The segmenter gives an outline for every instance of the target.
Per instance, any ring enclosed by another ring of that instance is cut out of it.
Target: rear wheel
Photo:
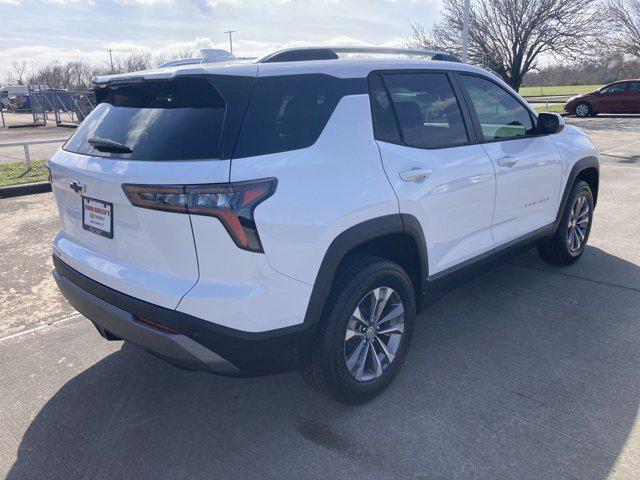
[[[584,253],[590,232],[594,207],[592,193],[588,183],[579,180],[573,187],[570,194],[557,230],[553,237],[539,242],[538,249],[541,258],[550,263],[557,265],[568,265],[576,261]]]
[[[589,103],[585,102],[580,102],[575,106],[574,111],[575,115],[579,117],[587,117],[591,115],[592,113],[591,107]]]
[[[329,394],[339,402],[350,405],[362,404],[374,398],[388,386],[398,373],[405,359],[413,332],[415,317],[415,296],[413,286],[407,274],[398,264],[382,258],[368,255],[349,258],[338,272],[327,303],[326,314],[319,327],[311,358],[303,371],[304,378],[317,389]]]

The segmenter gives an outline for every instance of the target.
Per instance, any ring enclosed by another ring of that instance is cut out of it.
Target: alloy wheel
[[[586,197],[583,195],[579,195],[576,199],[571,209],[567,233],[567,243],[570,254],[575,254],[580,251],[586,240],[590,220],[589,213],[589,204]]]
[[[589,112],[589,107],[586,103],[581,103],[576,106],[575,111],[576,115],[580,117],[588,116]]]
[[[360,301],[353,312],[347,324],[344,345],[344,356],[347,369],[352,377],[359,382],[364,382],[376,379],[389,367],[397,355],[404,331],[404,304],[396,291],[389,287],[382,286],[369,291]]]

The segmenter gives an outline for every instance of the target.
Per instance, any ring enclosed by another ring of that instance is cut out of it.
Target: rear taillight
[[[124,184],[122,188],[132,205],[143,208],[180,213],[209,216],[218,218],[238,247],[255,252],[264,252],[254,221],[254,208],[273,194],[277,184],[277,179],[269,178],[260,180],[225,184],[197,185],[178,186],[174,185],[160,186],[156,185],[142,185]]]

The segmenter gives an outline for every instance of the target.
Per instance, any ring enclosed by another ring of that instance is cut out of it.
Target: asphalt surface
[[[50,241],[59,225],[51,193],[0,201],[0,479],[211,478],[515,478],[637,479],[640,475],[640,257],[640,118],[601,117],[569,121],[587,129],[604,155],[599,200],[588,250],[577,264],[566,268],[548,267],[533,250],[449,294],[421,315],[406,366],[391,387],[371,404],[347,409],[312,391],[297,374],[238,380],[179,370],[130,345],[105,341],[57,293],[50,275]]]

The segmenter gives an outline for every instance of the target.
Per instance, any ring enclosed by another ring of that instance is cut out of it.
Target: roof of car
[[[93,83],[100,84],[140,80],[161,79],[172,78],[176,76],[206,74],[251,76],[270,76],[300,74],[326,74],[341,78],[360,78],[368,76],[371,71],[382,70],[442,69],[473,72],[487,74],[485,70],[468,64],[447,61],[403,58],[358,58],[356,59],[340,59],[266,63],[254,63],[237,61],[220,63],[200,63],[174,66],[130,73],[93,77]]]

